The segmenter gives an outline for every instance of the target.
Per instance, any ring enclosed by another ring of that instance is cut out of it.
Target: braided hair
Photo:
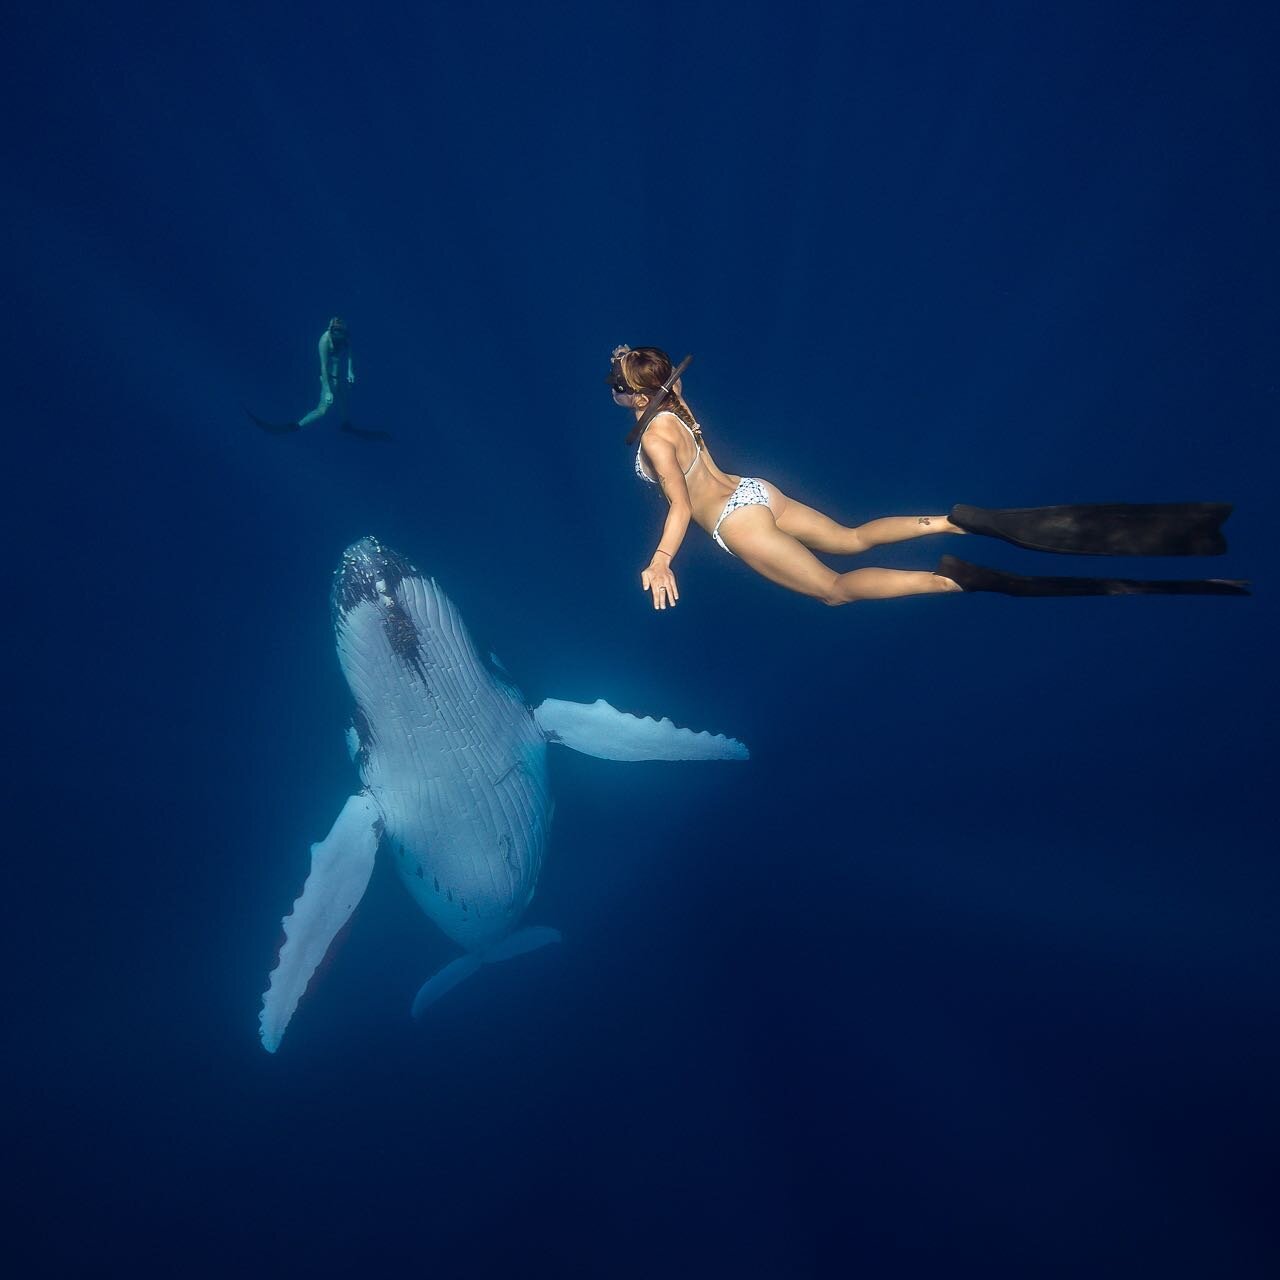
[[[623,353],[618,357],[618,367],[626,383],[634,393],[652,395],[659,390],[670,376],[674,367],[670,358],[664,351],[655,347],[639,347]],[[705,444],[702,431],[688,404],[677,390],[673,388],[663,406],[663,412],[673,412],[691,430],[700,446]]]

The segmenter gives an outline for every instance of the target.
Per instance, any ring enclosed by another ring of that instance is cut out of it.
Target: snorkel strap
[[[653,398],[625,440],[626,445],[630,445],[640,438],[655,416],[662,411],[663,406],[672,393],[672,389],[692,360],[692,354],[686,356],[657,390],[653,394]]]

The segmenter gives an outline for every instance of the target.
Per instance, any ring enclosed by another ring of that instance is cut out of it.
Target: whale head
[[[331,595],[331,603],[336,623],[362,601],[384,607],[395,595],[395,589],[405,577],[417,575],[418,571],[410,561],[372,536],[366,536],[353,543],[345,550],[335,574]]]
[[[342,637],[358,642],[367,653],[370,649],[387,651],[409,669],[422,675],[423,639],[419,622],[406,607],[401,586],[408,580],[423,583],[418,570],[409,560],[370,535],[358,540],[347,548],[335,573],[331,596],[333,620],[342,651]]]
[[[429,743],[434,756],[433,768],[448,769],[451,752],[468,764],[465,749],[481,736],[522,734],[531,728],[531,716],[519,691],[482,662],[453,603],[435,581],[423,575],[410,561],[374,537],[364,537],[347,548],[334,575],[331,597],[335,642],[340,665],[356,704],[348,744],[366,779],[389,770],[403,779],[420,772]]]

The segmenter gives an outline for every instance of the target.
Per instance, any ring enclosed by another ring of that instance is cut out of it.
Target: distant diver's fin
[[[341,431],[359,438],[374,441],[389,441],[393,438],[391,433],[381,429],[358,428],[348,421],[344,421],[340,426]]]
[[[287,434],[299,431],[301,428],[299,422],[276,423],[268,421],[260,417],[244,406],[246,414],[254,424],[264,431],[271,434]]]
[[[263,997],[260,1019],[260,1037],[266,1051],[274,1053],[307,986],[335,937],[362,898],[371,875],[383,824],[377,806],[367,794],[350,796],[326,839],[311,846],[311,869],[302,892],[283,924],[285,941]]]
[[[411,1015],[415,1018],[421,1017],[424,1010],[477,971],[483,964],[500,962],[534,950],[546,945],[561,942],[561,935],[558,930],[544,926],[530,926],[518,930],[486,948],[457,958],[434,975],[420,988],[412,1004]]]
[[[548,698],[534,710],[534,718],[548,740],[561,743],[579,752],[604,759],[622,761],[746,760],[749,756],[748,748],[734,738],[677,727],[667,718],[657,721],[620,712],[601,699],[588,705]]]
[[[1020,597],[1043,596],[1148,595],[1219,595],[1246,596],[1251,594],[1248,581],[1223,579],[1172,580],[1147,580],[1053,576],[1026,576],[978,566],[949,555],[943,555],[934,573],[954,580],[964,592],[990,592]]]
[[[1165,504],[1107,504],[1050,506],[1018,509],[989,509],[959,504],[948,514],[951,522],[970,533],[994,537],[1027,549],[1073,554],[1160,556],[1219,555],[1228,549],[1221,527],[1232,511],[1231,503],[1173,503]]]

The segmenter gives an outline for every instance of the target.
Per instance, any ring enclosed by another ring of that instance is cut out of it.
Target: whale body
[[[560,939],[554,928],[518,926],[533,895],[545,852],[553,808],[545,761],[549,742],[610,760],[744,760],[749,752],[734,739],[621,713],[603,701],[583,705],[549,698],[533,709],[498,665],[481,660],[454,605],[439,586],[396,553],[369,536],[347,548],[335,576],[331,600],[338,658],[356,705],[346,739],[363,786],[347,800],[326,839],[312,846],[310,874],[284,925],[285,941],[261,1002],[260,1041],[274,1053],[315,971],[368,885],[379,846],[390,855],[406,888],[426,915],[465,952],[424,984],[413,1004],[414,1015],[485,963],[502,960]]]

